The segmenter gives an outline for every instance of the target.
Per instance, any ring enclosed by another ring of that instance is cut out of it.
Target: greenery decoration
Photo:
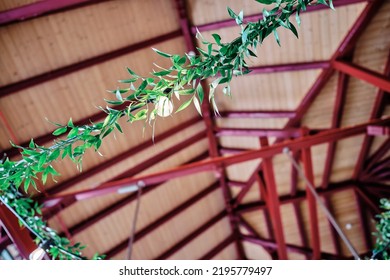
[[[377,259],[390,260],[390,200],[383,198],[380,201],[380,207],[385,210],[380,214],[376,216],[378,220],[376,224],[376,229],[378,231],[373,234],[376,236],[376,243],[375,248],[373,251],[372,259]]]
[[[6,157],[0,165],[0,197],[2,202],[15,213],[22,222],[26,226],[36,234],[38,243],[50,241],[50,245],[47,251],[55,259],[85,259],[81,252],[84,247],[79,243],[72,245],[67,238],[61,237],[41,219],[41,206],[21,192],[21,188],[26,194],[30,187],[37,189],[37,179],[45,184],[49,175],[53,177],[60,175],[51,164],[55,161],[69,157],[81,170],[83,156],[86,150],[92,148],[97,152],[102,143],[103,139],[115,130],[123,132],[118,120],[125,117],[129,123],[142,120],[146,123],[153,124],[157,117],[165,117],[173,113],[172,99],[177,98],[181,103],[176,113],[182,111],[193,103],[199,114],[202,114],[201,105],[207,97],[214,110],[218,114],[215,98],[215,91],[218,86],[222,86],[224,95],[231,95],[229,83],[233,77],[250,73],[245,59],[249,57],[257,57],[256,50],[271,33],[280,46],[280,41],[277,29],[281,27],[288,29],[298,38],[298,33],[296,27],[290,20],[291,16],[295,14],[295,22],[300,26],[300,13],[310,5],[328,5],[333,9],[332,0],[255,0],[263,4],[275,4],[271,10],[262,10],[263,18],[256,22],[245,22],[243,12],[236,13],[228,7],[228,13],[241,29],[240,36],[230,42],[224,43],[219,34],[211,34],[215,42],[207,42],[198,31],[197,38],[201,40],[205,48],[197,48],[199,55],[189,54],[182,55],[170,54],[154,49],[157,54],[170,60],[172,65],[168,68],[163,68],[157,65],[159,71],[153,71],[149,77],[141,77],[128,67],[129,78],[118,81],[127,87],[110,91],[116,99],[105,101],[110,105],[119,105],[126,104],[126,109],[120,110],[108,107],[101,108],[107,115],[104,121],[87,125],[75,126],[71,118],[66,125],[54,123],[57,127],[52,134],[63,138],[55,140],[54,146],[46,147],[38,145],[32,139],[28,147],[13,146],[20,149],[22,158],[15,162]],[[201,80],[212,79],[207,93],[202,86]],[[105,257],[95,253],[93,259],[101,259]]]

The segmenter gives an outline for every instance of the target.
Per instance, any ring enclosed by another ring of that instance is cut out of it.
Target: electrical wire
[[[345,244],[356,260],[360,260],[359,254],[358,254],[356,250],[342,230],[340,226],[338,224],[335,219],[326,206],[322,201],[319,196],[311,182],[309,181],[302,170],[302,169],[296,161],[290,154],[290,150],[286,147],[283,151],[288,157],[299,174],[304,180],[309,189],[324,212],[330,222]]]
[[[128,247],[127,258],[129,260],[131,260],[133,248],[134,239],[135,237],[136,225],[139,213],[141,199],[142,191],[142,186],[139,184],[137,184],[138,189],[137,193],[137,197],[136,206],[133,219],[131,231],[128,243]]]
[[[77,259],[81,260],[82,259],[80,256],[68,251],[64,248],[60,246],[51,244],[55,242],[53,241],[55,240],[46,238],[40,234],[29,225],[27,221],[20,216],[13,208],[8,205],[4,199],[0,196],[0,202],[8,208],[19,220],[25,227],[39,239],[40,239],[42,243],[49,242],[51,246],[56,247],[63,253],[73,258],[73,259]]]

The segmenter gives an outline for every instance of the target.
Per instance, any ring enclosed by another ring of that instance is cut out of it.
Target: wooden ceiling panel
[[[231,180],[238,181],[242,181],[244,182],[248,180],[251,175],[255,170],[259,164],[261,160],[251,160],[253,161],[248,161],[243,163],[232,165],[226,168],[227,173],[227,177]]]
[[[211,259],[215,260],[235,260],[239,259],[238,257],[236,248],[234,243],[233,243],[229,245],[218,254]]]
[[[317,204],[317,213],[318,225],[320,237],[320,251],[330,253],[335,253],[334,245],[332,241],[331,231],[328,220],[322,210]],[[310,248],[313,248],[311,232],[309,221],[309,212],[308,205],[307,201],[303,201],[305,202],[300,203],[300,210],[302,214],[304,225],[305,234]]]
[[[377,88],[363,81],[351,77],[349,83],[347,91],[345,104],[344,108],[344,112],[342,116],[341,126],[350,126],[366,122],[369,120],[376,96]],[[359,108],[358,110],[355,108]]]
[[[143,195],[141,201],[139,216],[137,222],[137,232],[151,223],[157,220],[173,209],[184,201],[203,190],[206,186],[207,181],[212,181],[213,177],[209,174],[211,176],[196,176],[198,180],[194,180],[194,175],[172,180],[162,185],[156,189]],[[118,241],[127,239],[130,234],[136,202],[134,201],[127,205],[75,236],[76,240],[84,240],[100,251],[105,252],[117,245]]]
[[[251,260],[271,260],[272,258],[270,255],[262,246],[255,244],[247,242],[243,242],[243,244],[247,258]]]
[[[363,231],[359,217],[359,213],[354,191],[352,190],[345,191],[333,194],[330,198],[333,209],[334,215],[338,223],[347,237],[355,248],[359,253],[365,253],[366,251],[364,240]],[[345,244],[341,241],[342,250],[343,254],[347,256],[353,256],[348,250]]]
[[[139,251],[135,246],[134,259],[153,259],[175,244],[180,240],[198,228],[213,216],[219,214],[225,207],[221,190],[218,189],[213,192],[204,199],[182,212],[177,216],[148,235],[138,243]],[[211,230],[211,235],[207,234],[209,236],[210,244],[218,244],[222,239],[219,234],[213,235]],[[228,224],[225,222],[220,233],[227,236],[229,233],[226,228]],[[197,246],[192,247],[188,247],[189,252],[196,250]],[[201,254],[207,253],[207,251],[197,251]],[[194,256],[193,259],[201,256]],[[210,245],[207,245],[209,249],[211,249]]]
[[[0,85],[5,85],[31,77],[102,54],[180,29],[172,1],[134,0],[136,1],[109,1],[90,6],[84,9],[75,9],[38,18],[24,22],[3,27],[0,30],[0,47],[1,59],[0,69],[2,73],[0,80]]]
[[[242,214],[243,218],[251,225],[259,236],[263,238],[269,239],[271,238],[268,233],[266,221],[263,214],[263,210],[255,210],[257,211],[253,211],[246,213]]]
[[[218,88],[215,94],[217,105],[220,111],[233,110],[294,110],[299,104],[317,77],[319,71],[311,70],[299,71],[288,73],[277,73],[262,75],[250,75],[238,77],[231,82],[231,87],[232,97],[230,98],[224,96],[222,92],[222,87]]]
[[[344,139],[337,142],[337,145],[333,167],[332,169],[330,181],[333,182],[337,182],[348,179],[352,178],[353,172],[359,153],[355,151],[359,151],[363,140],[363,136],[357,136],[353,137]]]
[[[214,247],[218,245],[221,241],[228,237],[231,231],[228,218],[225,218],[211,227],[192,241],[185,247],[169,258],[173,260],[188,259],[200,259]],[[236,251],[233,244],[233,252],[226,247],[227,251],[223,252],[223,251],[220,252],[220,256],[216,255],[213,259],[222,259],[226,258],[228,254],[235,257],[229,259],[236,259]]]
[[[332,125],[332,117],[334,113],[336,92],[337,90],[337,83],[338,75],[336,72],[327,83],[320,93],[311,105],[302,120],[302,125],[311,128],[330,128]]]
[[[0,2],[0,11],[5,11],[19,7],[37,2],[36,0],[3,0],[1,1]]]
[[[191,23],[194,25],[200,25],[212,22],[223,20],[229,18],[226,8],[220,8],[223,7],[230,7],[234,11],[238,12],[242,9],[246,15],[257,13],[255,12],[261,13],[262,9],[267,6],[265,5],[259,4],[253,1],[243,1],[242,3],[232,0],[219,0],[218,2],[210,0],[186,0],[188,12],[189,11]],[[204,8],[207,7],[207,9]]]
[[[388,15],[390,14],[390,1],[385,1],[381,8],[371,22],[357,44],[354,54],[354,62],[358,65],[368,68],[379,73],[383,73],[385,68],[386,62],[390,49],[390,19]]]

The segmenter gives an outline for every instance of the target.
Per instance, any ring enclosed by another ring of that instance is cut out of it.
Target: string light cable
[[[300,176],[305,182],[308,188],[311,192],[322,210],[327,217],[329,221],[335,229],[338,234],[341,238],[355,259],[356,260],[360,260],[360,259],[359,255],[354,247],[350,241],[344,233],[339,225],[329,210],[323,202],[318,194],[315,189],[315,188],[305,175],[301,168],[295,159],[291,156],[289,147],[285,147],[282,152],[287,155],[294,167],[298,172]]]

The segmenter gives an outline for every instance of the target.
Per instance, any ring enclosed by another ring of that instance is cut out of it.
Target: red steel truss
[[[382,193],[388,192],[388,187],[380,182],[390,178],[388,167],[390,159],[381,157],[390,145],[388,139],[368,158],[368,154],[374,137],[368,133],[374,127],[388,131],[390,117],[381,118],[390,90],[389,74],[390,68],[390,53],[384,75],[351,63],[351,56],[357,40],[384,1],[340,0],[333,3],[337,6],[368,2],[365,8],[331,58],[327,61],[299,62],[287,64],[256,67],[252,68],[252,74],[264,74],[285,71],[297,71],[315,69],[323,70],[296,110],[254,111],[226,111],[221,113],[222,118],[285,118],[289,119],[284,129],[255,129],[243,128],[237,129],[217,127],[206,101],[202,106],[205,130],[150,158],[96,188],[60,195],[61,192],[142,150],[149,148],[153,142],[143,143],[110,160],[48,190],[48,197],[38,197],[45,205],[44,214],[47,219],[77,201],[114,193],[123,188],[141,181],[145,184],[145,194],[171,179],[201,172],[215,172],[217,182],[192,197],[137,232],[134,238],[136,242],[219,188],[224,196],[226,209],[208,220],[187,236],[156,257],[156,259],[168,259],[215,224],[225,218],[230,222],[231,232],[199,259],[210,259],[234,242],[238,258],[246,259],[243,242],[258,244],[267,250],[273,258],[288,259],[288,252],[300,253],[311,259],[348,259],[342,253],[338,238],[333,232],[333,240],[336,254],[322,253],[319,231],[319,225],[315,200],[310,192],[297,190],[297,172],[291,173],[291,194],[282,196],[278,195],[273,168],[272,158],[288,147],[297,159],[301,157],[305,173],[310,182],[314,183],[311,147],[323,143],[329,143],[322,183],[316,188],[330,209],[329,195],[350,189],[355,190],[360,222],[364,230],[364,239],[368,251],[372,246],[366,211],[379,212],[375,199]],[[222,21],[199,26],[191,26],[187,18],[184,0],[176,0],[181,29],[110,53],[105,54],[0,88],[0,98],[27,88],[68,74],[150,45],[182,35],[188,50],[196,50],[193,38],[197,28],[202,31],[233,26],[233,21]],[[370,121],[350,127],[340,127],[349,75],[368,82],[379,88]],[[337,70],[339,78],[331,127],[321,131],[312,129],[302,135],[300,125],[302,118],[324,86]],[[338,140],[364,133],[365,138],[353,178],[344,182],[332,183],[330,177]],[[70,1],[43,1],[0,13],[0,25],[49,13],[101,1],[74,0]],[[202,155],[181,166],[148,175],[136,176],[139,172],[205,137],[209,140],[209,159],[198,161],[206,156]],[[1,225],[6,229],[10,239],[0,236],[0,246],[13,240],[25,258],[32,249],[28,233],[20,232],[15,217],[8,215],[4,207],[0,209]],[[302,245],[287,244],[283,229],[280,206],[290,202],[294,207]],[[69,229],[70,235],[75,235],[127,205],[136,198],[132,194]],[[261,158],[262,162],[247,182],[230,181],[225,172],[226,166]],[[218,146],[218,137],[243,136],[260,138],[261,149],[245,150]],[[269,238],[262,238],[241,215],[251,211],[261,211],[265,216]],[[308,246],[299,205],[303,201],[308,201],[311,247]],[[200,121],[198,116],[156,137],[156,142],[177,134],[183,129]],[[255,182],[259,185],[260,200],[243,204],[243,199]],[[108,258],[115,256],[126,248],[128,240],[124,240],[106,252]],[[75,124],[81,124],[102,119],[104,114],[98,113],[80,120]],[[52,135],[48,134],[37,137],[36,142],[41,145],[53,139]],[[232,197],[231,188],[242,188],[236,199]],[[17,149],[7,149],[6,153],[11,157],[17,154]],[[267,137],[277,137],[276,143],[269,145]],[[322,6],[308,7],[308,12],[320,10]],[[251,15],[248,20],[258,20],[263,15]],[[250,234],[243,233],[240,227],[245,228]],[[227,152],[230,156],[221,156]]]

